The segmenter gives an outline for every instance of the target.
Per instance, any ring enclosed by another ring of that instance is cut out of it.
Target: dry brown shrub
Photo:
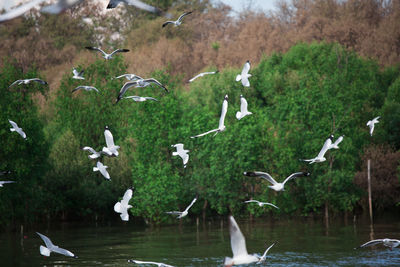
[[[374,206],[379,209],[385,207],[391,207],[400,202],[400,179],[399,175],[400,155],[400,151],[395,151],[387,145],[372,145],[365,150],[361,160],[366,164],[363,164],[362,171],[357,172],[354,179],[354,183],[364,190],[368,191],[367,174],[367,162],[369,158],[371,161],[371,183],[372,201]],[[366,199],[364,199],[364,206],[366,206]]]

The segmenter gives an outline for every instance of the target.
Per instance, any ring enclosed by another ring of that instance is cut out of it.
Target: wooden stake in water
[[[371,187],[371,183],[370,168],[370,159],[368,159],[368,189],[369,206],[369,212],[371,224],[373,223],[373,219],[372,206]]]

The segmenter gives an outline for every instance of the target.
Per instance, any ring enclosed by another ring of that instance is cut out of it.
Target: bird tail
[[[124,213],[120,213],[122,214],[120,216],[123,221],[129,221],[129,216],[128,212]]]
[[[114,206],[114,211],[120,213],[122,212],[121,205],[120,201],[119,203],[118,201]]]
[[[93,171],[98,171],[100,170],[96,167],[93,167]]]
[[[46,247],[45,247],[41,245],[40,247],[40,251],[41,255],[46,256],[50,256],[51,251]]]
[[[233,264],[233,259],[229,257],[225,257],[224,264],[224,266],[232,266]]]
[[[10,128],[11,133],[12,132],[17,131],[13,128]]]
[[[239,73],[236,77],[236,81],[240,81],[242,77],[241,76]]]
[[[239,110],[236,114],[236,117],[239,121],[242,117],[241,116],[242,114]]]

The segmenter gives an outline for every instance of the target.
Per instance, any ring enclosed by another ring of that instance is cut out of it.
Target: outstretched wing
[[[190,204],[185,210],[186,211],[188,211],[191,207],[197,200],[197,197],[195,197]]]
[[[219,127],[217,128],[222,129],[220,128],[224,127],[224,122],[227,111],[228,105],[228,100],[227,102],[228,96],[226,95],[223,102],[222,107],[221,114],[219,122]]]
[[[242,233],[233,216],[229,216],[230,221],[229,228],[230,232],[231,242],[231,246],[233,254],[233,258],[237,258],[238,257],[248,255],[246,247],[245,239]]]
[[[309,176],[310,174],[311,173],[301,172],[297,172],[295,173],[294,173],[287,177],[283,182],[284,185],[287,181],[288,181],[295,178],[302,176]]]
[[[47,82],[38,78],[33,78],[28,80],[31,82],[37,82],[44,85],[49,84]]]
[[[240,111],[242,114],[248,111],[248,104],[246,100],[242,95],[240,99],[241,102]]]
[[[363,244],[356,248],[362,248],[370,246],[372,246],[383,243],[383,239],[375,239],[377,240],[372,240],[367,242]]]
[[[250,69],[250,63],[248,59],[246,62],[247,63],[245,63],[243,68],[241,74],[242,79],[247,76],[248,73]]]
[[[216,132],[220,129],[216,128],[218,129],[214,129],[209,131],[195,136],[191,136],[190,138],[195,138],[203,136],[213,132]]]
[[[163,26],[161,27],[164,27],[169,24],[174,24],[174,21],[167,21],[161,25]]]
[[[131,82],[126,82],[121,88],[119,94],[117,98],[117,102],[115,103],[117,103],[121,100],[123,96],[129,88],[130,88],[136,85],[137,83],[137,81],[129,81]]]
[[[170,212],[166,212],[164,213],[175,215],[180,215],[183,213],[179,211],[168,211]]]
[[[125,193],[122,200],[121,199],[121,203],[123,206],[127,206],[129,203],[130,199],[131,199],[133,194],[133,190],[132,189],[128,189]]]
[[[9,88],[17,84],[23,80],[17,80],[13,82],[9,87]]]
[[[194,12],[191,11],[190,12],[186,12],[181,15],[180,16],[178,19],[179,22],[182,22],[183,17],[184,17]]]
[[[88,151],[94,154],[99,152],[96,151],[91,147],[86,146],[82,148],[82,150],[87,151]]]
[[[262,172],[244,172],[245,177],[246,176],[255,177],[260,177],[267,180],[269,182],[273,185],[277,184],[277,183],[272,177],[270,174]]]
[[[47,248],[52,249],[54,246],[50,239],[46,236],[38,232],[36,232],[41,238],[44,242]]]
[[[157,8],[142,2],[143,1],[135,0],[127,0],[125,1],[128,5],[135,6],[137,8],[150,12],[158,14],[162,13],[161,12],[161,10]]]
[[[97,47],[84,47],[87,49],[101,52],[104,56],[108,55],[101,49]]]
[[[167,93],[169,92],[167,88],[162,84],[160,82],[153,78],[148,78],[150,79],[145,79],[144,82],[154,83],[155,84],[159,86],[164,89]]]
[[[344,137],[342,136],[340,136],[332,145],[332,147],[336,147],[342,142]]]
[[[72,257],[76,257],[73,253],[68,250],[61,248],[57,246],[54,246],[52,249],[53,252],[61,254],[67,256]]]
[[[16,129],[19,128],[17,124],[18,123],[16,123],[13,121],[9,120],[9,122],[12,126],[12,127]]]
[[[10,10],[10,11],[0,15],[0,22],[10,20],[19,16],[23,14],[34,7],[45,1],[46,0],[35,0],[28,3],[24,4]]]
[[[325,141],[325,142],[317,157],[319,158],[324,157],[325,153],[329,150],[332,144],[332,141],[330,137]]]
[[[115,54],[116,53],[124,52],[128,52],[131,50],[127,49],[117,49],[113,51],[110,55],[111,56]]]
[[[106,129],[104,132],[104,133],[106,144],[108,148],[113,147],[115,146],[112,133],[111,132],[109,129]]]

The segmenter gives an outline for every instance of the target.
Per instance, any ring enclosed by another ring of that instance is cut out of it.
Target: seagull
[[[24,131],[23,132],[22,128],[18,127],[17,123],[16,123],[13,121],[9,120],[10,125],[11,123],[12,128],[10,128],[10,131],[13,132],[15,131],[16,132],[20,135],[25,139],[26,139],[26,135]]]
[[[338,145],[343,141],[344,136],[341,136],[332,144],[331,145],[329,148],[330,149],[339,149]]]
[[[251,86],[250,85],[248,78],[252,76],[253,75],[249,74],[248,73],[250,69],[250,64],[249,60],[247,60],[242,70],[241,74],[238,74],[236,78],[236,81],[240,81],[241,80],[243,86],[247,87]]]
[[[136,80],[143,79],[143,78],[134,74],[125,74],[118,76],[112,79],[119,79],[125,77],[128,81],[132,81]]]
[[[256,203],[261,207],[265,205],[268,205],[274,207],[274,208],[278,209],[280,208],[275,205],[271,203],[265,202],[261,202],[257,200],[249,200],[244,202],[245,203]]]
[[[11,171],[0,171],[0,176],[6,175],[11,173]]]
[[[362,248],[370,246],[373,246],[378,244],[382,244],[387,247],[391,250],[396,247],[400,245],[400,240],[392,239],[384,238],[386,239],[380,239],[372,240],[354,249]]]
[[[96,88],[92,86],[80,86],[76,87],[76,88],[72,90],[72,93],[77,91],[81,89],[83,89],[87,91],[92,91],[92,90],[97,92],[98,94],[99,92],[100,91]]]
[[[197,197],[195,197],[192,201],[190,205],[182,212],[178,211],[174,211],[166,212],[167,214],[180,215],[176,218],[179,219],[180,219],[184,217],[188,214],[188,211],[191,207],[197,200]]]
[[[162,27],[164,27],[169,24],[174,24],[175,28],[176,27],[182,24],[182,21],[183,17],[192,13],[192,11],[188,12],[186,12],[181,15],[176,21],[167,21],[164,23],[163,23]]]
[[[69,8],[73,7],[74,5],[78,4],[84,0],[58,0],[58,2],[57,3],[46,6],[41,9],[41,12],[52,14],[58,14]]]
[[[37,82],[41,84],[45,85],[49,84],[47,82],[42,80],[38,78],[32,78],[30,79],[23,79],[14,81],[9,87],[9,88],[15,85],[28,84],[32,82]]]
[[[242,233],[233,216],[229,216],[230,223],[229,226],[231,241],[231,246],[233,254],[233,258],[226,257],[224,261],[224,266],[229,267],[235,265],[248,264],[259,261],[259,257],[255,254],[249,255],[246,248],[246,244],[245,239]]]
[[[370,135],[372,136],[374,129],[375,123],[379,123],[378,119],[380,119],[380,116],[377,117],[372,120],[368,121],[366,125],[369,126],[370,130]]]
[[[10,11],[0,15],[0,22],[2,22],[13,19],[19,16],[20,16],[34,7],[37,6],[47,0],[35,0],[30,2],[19,6],[10,10]]]
[[[125,94],[128,89],[135,86],[136,87],[145,87],[150,85],[151,84],[155,84],[164,89],[167,93],[169,92],[167,88],[162,84],[160,82],[153,78],[146,79],[142,79],[141,78],[134,81],[126,82],[122,87],[120,90],[116,103],[117,103],[121,100],[123,95]]]
[[[71,78],[75,79],[84,80],[85,78],[83,76],[84,70],[83,70],[79,72],[78,72],[76,68],[73,68],[73,77]]]
[[[105,58],[107,60],[112,59],[112,57],[115,53],[122,52],[129,52],[129,50],[127,49],[117,49],[112,52],[113,53],[108,54],[101,49],[96,47],[85,47],[86,49],[99,51],[100,52],[103,54],[103,58]]]
[[[107,9],[111,9],[116,7],[119,3],[124,3],[128,5],[133,6],[140,9],[157,14],[161,14],[161,10],[157,8],[142,2],[143,1],[135,0],[110,0],[108,6],[107,4]]]
[[[98,152],[91,147],[87,146],[86,146],[82,148],[82,150],[87,151],[88,151],[93,154],[87,156],[91,159],[96,159],[100,157],[101,157],[102,154],[106,154],[104,152],[100,151]]]
[[[113,136],[108,127],[106,125],[104,133],[107,147],[103,147],[102,151],[109,156],[113,156],[113,155],[117,156],[119,155],[118,150],[121,147],[114,144]]]
[[[128,189],[125,193],[122,200],[114,205],[114,211],[118,213],[121,213],[120,216],[123,221],[129,221],[129,215],[127,210],[133,206],[129,205],[129,201],[132,197],[133,191],[132,189]]]
[[[157,265],[159,267],[174,267],[174,266],[163,263],[154,262],[148,261],[141,261],[135,260],[131,259],[133,260],[128,260],[129,263],[142,264],[150,264]]]
[[[184,145],[180,143],[179,144],[171,145],[171,147],[175,147],[177,150],[176,152],[172,152],[172,155],[175,156],[180,156],[182,158],[183,162],[184,168],[186,168],[188,160],[189,160],[189,156],[188,154],[189,150],[184,150],[183,147]]]
[[[79,258],[76,256],[71,252],[65,249],[59,247],[53,244],[50,239],[46,236],[38,232],[36,232],[42,239],[45,243],[46,247],[45,247],[41,245],[40,248],[40,253],[44,256],[50,256],[51,251],[52,252],[61,254],[67,256],[75,258]]]
[[[110,176],[106,169],[109,167],[104,165],[99,161],[98,161],[96,166],[98,167],[93,167],[93,171],[95,172],[96,171],[100,171],[100,172],[107,180],[111,180]]]
[[[122,97],[125,99],[131,99],[136,102],[143,102],[148,100],[157,101],[158,101],[158,100],[152,97],[148,97],[134,96],[128,96],[126,97]]]
[[[209,75],[218,73],[220,71],[216,70],[218,71],[208,72],[204,72],[197,75],[190,79],[188,82],[192,82],[196,79],[200,77],[202,77],[206,75]]]
[[[271,248],[277,243],[275,242],[267,248],[262,256],[261,256],[256,264],[260,264],[266,260],[266,255]]]
[[[3,187],[4,184],[11,183],[15,183],[15,181],[0,181],[0,187]]]
[[[255,177],[260,177],[264,179],[265,179],[273,185],[267,186],[270,188],[276,191],[284,191],[284,187],[285,183],[297,177],[304,176],[308,176],[311,174],[307,172],[300,172],[294,173],[289,176],[281,183],[276,182],[272,177],[270,174],[262,172],[244,172],[245,177],[246,176]]]
[[[214,135],[214,136],[220,132],[224,131],[226,128],[226,126],[224,124],[225,117],[227,112],[228,104],[228,95],[225,95],[224,100],[222,106],[221,117],[220,115],[219,125],[217,129],[214,129],[209,131],[195,136],[191,136],[190,138],[195,138],[203,136],[213,132],[217,132]]]
[[[240,112],[239,110],[236,114],[236,118],[239,120],[248,115],[251,115],[252,113],[253,112],[249,112],[247,108],[248,106],[248,104],[245,98],[241,95],[240,96],[240,103],[241,101]]]
[[[317,156],[318,157],[316,157],[312,159],[299,159],[302,161],[310,162],[309,164],[315,163],[322,162],[326,161],[326,158],[324,156],[327,151],[332,148],[332,139],[335,137],[332,135],[330,135],[326,140],[322,148]],[[339,137],[338,140],[340,139]]]

